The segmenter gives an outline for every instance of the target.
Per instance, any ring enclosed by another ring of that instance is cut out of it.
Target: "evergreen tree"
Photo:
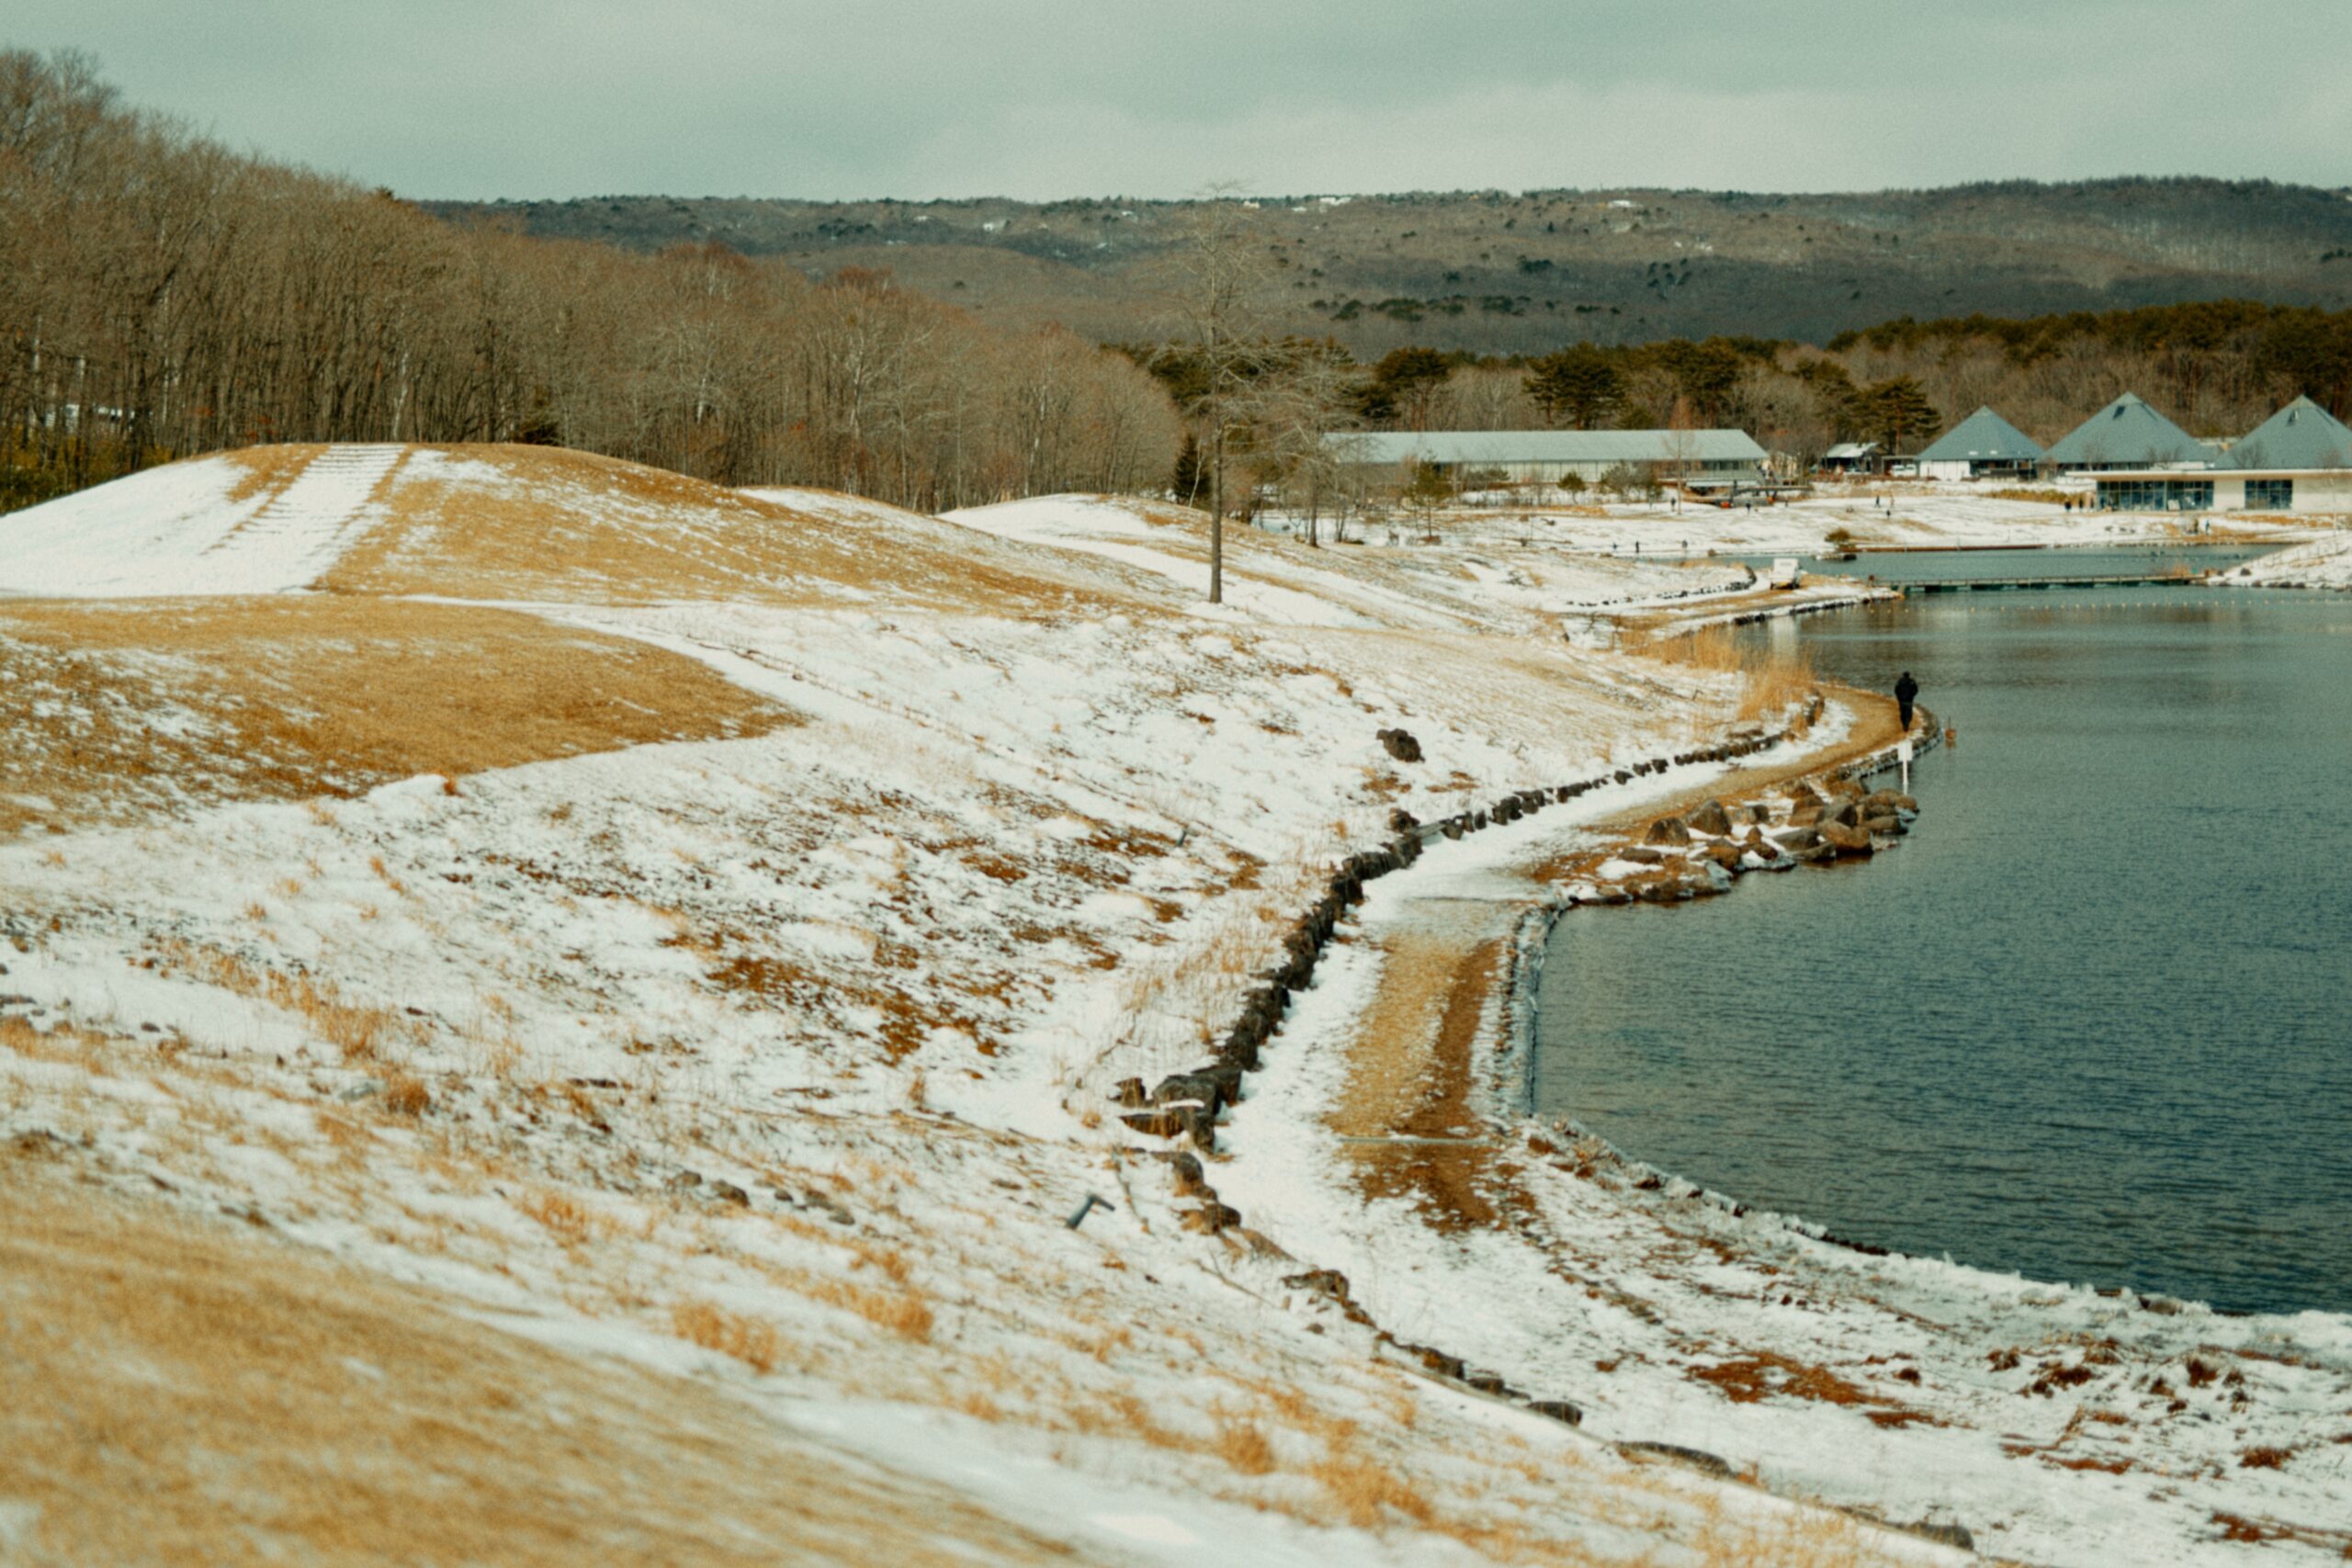
[[[1188,431],[1184,435],[1171,477],[1170,487],[1173,498],[1179,504],[1196,506],[1201,491],[1208,480],[1196,438]]]
[[[1575,344],[1533,361],[1524,382],[1528,394],[1551,423],[1576,429],[1594,428],[1619,407],[1623,396],[1623,379],[1609,354],[1590,343]]]
[[[1890,455],[1918,446],[1940,423],[1935,407],[1916,379],[1908,376],[1900,376],[1867,386],[1854,400],[1854,423],[1862,434],[1881,443]]]
[[[1451,376],[1455,357],[1428,347],[1404,347],[1390,352],[1374,367],[1371,378],[1360,399],[1360,409],[1369,420],[1400,419],[1408,428],[1419,429],[1424,425],[1431,395]]]

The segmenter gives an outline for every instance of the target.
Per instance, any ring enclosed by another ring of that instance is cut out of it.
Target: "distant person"
[[[1898,705],[1900,725],[1906,735],[1913,725],[1914,706],[1919,688],[1910,672],[1905,671],[1900,676],[1893,690]]]

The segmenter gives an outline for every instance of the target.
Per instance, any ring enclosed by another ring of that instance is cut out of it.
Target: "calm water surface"
[[[1851,562],[1798,555],[1802,570],[1807,573],[1875,578],[1889,582],[2033,578],[2166,576],[2184,567],[2194,572],[2231,566],[2266,552],[2266,548],[2141,545],[2031,549],[1980,549],[1904,552],[1858,552]],[[1766,555],[1732,558],[1761,570],[1774,558]]]
[[[1862,865],[1745,878],[1731,897],[1683,907],[1577,910],[1559,923],[1543,981],[1538,1106],[1586,1124],[1628,1153],[1748,1202],[1802,1214],[1852,1238],[2039,1278],[2132,1287],[2256,1311],[2352,1306],[2352,597],[2157,588],[1943,595],[1756,628],[1757,636],[1804,640],[1826,674],[1883,690],[1907,667],[1961,738],[1914,773],[1926,815],[1901,847]],[[2083,570],[2079,558],[2034,553],[2060,572]]]

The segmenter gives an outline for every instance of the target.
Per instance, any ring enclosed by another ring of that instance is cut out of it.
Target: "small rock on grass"
[[[1730,1464],[1718,1456],[1702,1450],[1677,1444],[1653,1441],[1628,1441],[1619,1445],[1621,1451],[1639,1456],[1668,1459],[1718,1479],[1732,1479],[1735,1473]]]

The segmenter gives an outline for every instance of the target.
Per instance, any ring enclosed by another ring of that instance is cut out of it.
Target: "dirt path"
[[[1376,993],[1349,1041],[1346,1085],[1327,1123],[1341,1139],[1367,1198],[1411,1197],[1441,1228],[1483,1226],[1525,1201],[1510,1184],[1510,1166],[1497,1161],[1487,1112],[1479,1106],[1480,1049],[1496,1045],[1495,1001],[1508,980],[1510,933],[1544,884],[1564,879],[1597,863],[1658,817],[1687,810],[1709,796],[1733,801],[1773,791],[1795,778],[1840,768],[1894,744],[1901,733],[1892,700],[1840,688],[1836,695],[1855,716],[1851,730],[1838,740],[1720,776],[1683,796],[1591,824],[1593,848],[1536,859],[1513,870],[1524,897],[1408,899],[1400,911],[1361,937],[1382,953]]]

